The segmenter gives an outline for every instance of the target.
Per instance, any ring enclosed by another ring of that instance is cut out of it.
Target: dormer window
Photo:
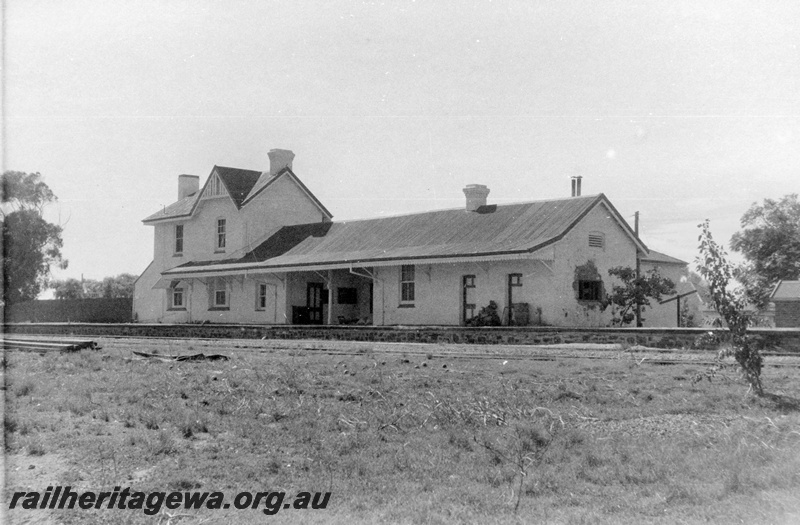
[[[216,238],[215,251],[225,251],[226,243],[226,219],[222,218],[217,219]]]

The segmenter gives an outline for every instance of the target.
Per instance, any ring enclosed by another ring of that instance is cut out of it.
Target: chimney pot
[[[268,154],[270,161],[270,175],[274,176],[284,168],[292,169],[292,162],[295,155],[291,150],[279,149],[271,149]]]
[[[577,197],[581,196],[581,184],[582,176],[574,176],[570,179],[572,179],[572,197]]]
[[[463,190],[466,197],[466,211],[475,211],[482,206],[485,206],[487,202],[487,197],[490,192],[489,188],[487,186],[478,184],[471,184],[466,186]]]
[[[199,192],[199,176],[183,174],[178,176],[178,201],[193,194]]]

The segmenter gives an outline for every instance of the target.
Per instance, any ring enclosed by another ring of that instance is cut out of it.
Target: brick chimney
[[[572,197],[577,197],[581,196],[581,184],[582,176],[572,176],[571,179]]]
[[[184,174],[178,176],[178,201],[199,191],[199,176]]]
[[[480,206],[485,206],[487,202],[487,197],[490,191],[487,186],[478,184],[471,184],[466,186],[463,190],[466,197],[466,211],[476,211]]]
[[[270,175],[274,175],[281,171],[282,169],[287,168],[291,169],[292,165],[292,161],[295,155],[291,150],[277,149],[271,149],[268,154],[270,161]]]

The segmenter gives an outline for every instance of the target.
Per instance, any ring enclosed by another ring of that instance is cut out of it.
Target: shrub
[[[501,326],[501,320],[498,311],[498,307],[496,302],[490,301],[488,305],[484,307],[473,317],[465,322],[465,326]]]
[[[763,364],[763,359],[758,348],[747,334],[747,329],[751,322],[751,316],[747,311],[747,291],[742,288],[731,288],[730,283],[734,276],[734,268],[727,260],[725,250],[714,241],[709,226],[709,220],[699,225],[702,231],[699,240],[700,255],[697,260],[698,268],[701,275],[709,284],[709,290],[715,309],[725,321],[731,334],[731,346],[720,350],[720,358],[732,355],[740,366],[742,374],[757,395],[763,395],[763,388],[760,377]]]

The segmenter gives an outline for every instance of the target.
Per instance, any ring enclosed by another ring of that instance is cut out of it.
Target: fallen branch
[[[206,355],[202,353],[187,355],[170,355],[154,354],[135,351],[131,351],[136,355],[144,358],[160,360],[164,362],[177,361],[188,361],[195,362],[204,361],[229,360],[228,356],[218,354]]]

